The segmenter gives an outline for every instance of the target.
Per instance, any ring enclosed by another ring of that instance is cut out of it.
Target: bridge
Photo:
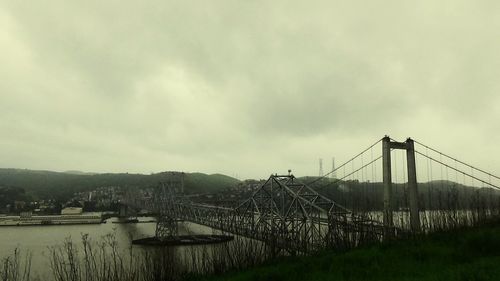
[[[474,225],[495,217],[500,217],[500,178],[481,169],[475,167],[410,138],[400,142],[385,136],[330,172],[320,177],[300,179],[290,173],[283,175],[273,174],[249,196],[236,206],[224,206],[194,201],[183,192],[183,180],[175,177],[161,183],[149,198],[133,195],[126,199],[127,204],[137,209],[146,209],[159,215],[155,234],[158,239],[167,239],[178,236],[178,223],[183,220],[206,226],[220,231],[260,241],[276,249],[294,253],[309,253],[328,248],[343,249],[355,247],[362,244],[458,227]],[[328,176],[333,174],[341,174],[337,179]]]

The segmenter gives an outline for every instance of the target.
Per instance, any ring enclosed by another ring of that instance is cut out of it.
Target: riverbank
[[[500,222],[491,225],[445,233],[436,233],[428,236],[406,241],[398,241],[356,249],[345,253],[326,252],[310,257],[290,257],[252,269],[203,278],[197,277],[192,280],[216,281],[221,280],[231,281],[270,280],[274,281],[285,280],[289,281],[324,280],[425,280],[500,280]]]
[[[57,225],[64,225],[87,224],[99,224],[103,222],[101,213],[84,213],[82,214],[60,215],[31,215],[27,216],[13,215],[0,215],[0,227],[17,226],[34,226]]]

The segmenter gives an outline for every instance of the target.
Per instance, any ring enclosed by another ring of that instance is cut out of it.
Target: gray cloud
[[[315,174],[317,158],[335,156],[341,161],[386,133],[399,137],[414,136],[458,155],[499,171],[500,164],[481,153],[492,154],[479,148],[463,149],[467,144],[480,142],[481,147],[500,152],[493,144],[500,138],[498,119],[500,108],[498,77],[500,72],[498,3],[494,1],[470,1],[404,3],[398,0],[381,3],[322,1],[310,4],[281,1],[243,2],[225,1],[214,3],[184,1],[180,4],[161,1],[145,3],[130,1],[50,2],[13,2],[0,4],[0,129],[3,133],[0,142],[0,166],[69,170],[150,172],[171,169],[227,173],[244,177],[260,177],[292,167],[299,174]]]

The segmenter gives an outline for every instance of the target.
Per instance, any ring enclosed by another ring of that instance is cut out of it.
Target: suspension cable
[[[466,163],[459,160],[453,157],[443,153],[424,144],[415,140],[414,141],[414,142],[430,150],[457,162],[461,164],[476,170],[485,174],[491,177],[493,177],[499,180],[500,180],[500,177],[496,176],[493,174],[478,168]]]
[[[415,153],[416,153],[433,161],[444,166],[456,171],[456,172],[460,173],[464,175],[464,177],[467,176],[479,181],[485,184],[500,190],[500,187],[496,185],[489,183],[481,179],[467,173],[455,168],[448,165],[440,161],[422,153],[416,150],[415,149]],[[465,186],[465,181],[464,184]]]

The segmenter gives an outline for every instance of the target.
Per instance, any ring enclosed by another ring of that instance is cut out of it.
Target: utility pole
[[[332,179],[336,179],[338,177],[336,176],[337,174],[335,170],[335,157],[332,157],[332,172],[331,177]]]

